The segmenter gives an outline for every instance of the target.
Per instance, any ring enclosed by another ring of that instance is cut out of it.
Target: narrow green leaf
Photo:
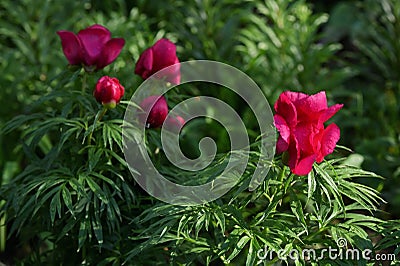
[[[304,214],[301,202],[299,201],[295,201],[291,202],[291,209],[293,213],[296,217],[298,221],[299,221],[306,231],[308,233],[307,223],[306,223]]]
[[[219,209],[216,209],[214,213],[213,213],[217,221],[217,224],[220,226],[221,230],[221,234],[224,235],[225,231],[225,218],[224,214],[221,209],[217,208]]]
[[[62,194],[63,200],[65,204],[69,210],[72,215],[74,216],[74,213],[72,203],[72,199],[70,191],[65,187],[67,186],[63,186],[62,190]]]
[[[80,224],[79,232],[78,237],[78,251],[82,248],[87,238],[90,225],[87,216]]]
[[[234,249],[230,255],[227,260],[228,262],[228,263],[234,259],[242,250],[246,244],[247,244],[250,239],[250,237],[246,235],[244,235],[237,243],[234,248]]]
[[[95,236],[97,240],[100,247],[102,246],[103,242],[103,230],[102,225],[99,218],[95,214],[95,218],[93,219],[92,220],[92,228]]]
[[[85,176],[85,180],[94,194],[106,204],[110,203],[107,197],[107,196],[97,183],[89,176]]]

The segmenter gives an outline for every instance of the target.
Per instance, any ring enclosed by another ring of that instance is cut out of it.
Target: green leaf
[[[78,253],[83,246],[84,245],[89,233],[90,227],[90,223],[88,217],[86,217],[80,224],[79,232],[78,237]]]
[[[258,254],[258,252],[261,248],[256,238],[251,238],[250,244],[249,247],[248,254],[246,260],[246,266],[250,266],[255,265],[255,262],[257,258]]]
[[[304,228],[308,235],[308,230],[306,220],[305,222],[305,217],[303,211],[302,205],[300,201],[292,201],[291,204],[291,208],[293,213]]]
[[[197,220],[195,226],[195,235],[197,239],[199,233],[201,229],[204,225],[206,217],[205,213],[198,214],[201,215],[197,217]]]
[[[216,208],[213,213],[217,221],[217,226],[218,224],[221,229],[221,234],[224,235],[225,231],[225,216],[223,212],[220,208]]]
[[[56,212],[58,212],[59,216],[60,219],[61,217],[61,202],[60,195],[60,191],[58,188],[57,192],[58,191],[53,197],[50,203],[50,215],[52,224],[54,224],[54,223]]]
[[[69,210],[72,215],[74,216],[74,213],[72,203],[72,199],[70,191],[65,187],[67,186],[63,186],[62,189],[62,194],[63,200],[65,204]]]
[[[230,255],[227,260],[228,263],[234,259],[243,249],[250,239],[250,237],[246,235],[244,235],[237,243],[234,248],[234,249]]]
[[[94,218],[92,215],[92,228],[95,236],[97,240],[100,247],[101,249],[103,242],[103,229],[100,218],[100,207],[98,203],[98,199],[94,200],[94,211],[95,213]]]
[[[89,176],[84,176],[84,180],[86,181],[90,188],[96,196],[100,199],[106,204],[110,203],[109,202],[107,195],[104,192],[96,182]]]

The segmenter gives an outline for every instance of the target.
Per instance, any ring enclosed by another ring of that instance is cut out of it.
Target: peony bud
[[[144,110],[140,113],[139,118],[141,122],[146,124],[146,128],[156,128],[161,126],[166,118],[168,113],[168,106],[166,100],[164,96],[150,96],[146,98],[140,103],[140,107]],[[145,121],[146,117],[147,115],[147,120]]]
[[[116,104],[120,102],[121,99],[124,94],[124,87],[120,84],[118,79],[109,77],[110,76],[104,76],[99,79],[97,83],[94,91],[93,94],[97,101],[107,108],[112,109],[110,108],[115,108]]]

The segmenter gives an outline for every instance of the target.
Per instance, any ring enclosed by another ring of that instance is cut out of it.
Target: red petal
[[[314,155],[310,155],[300,159],[298,163],[292,171],[295,174],[301,176],[306,175],[312,170],[312,166],[315,161],[316,156]]]
[[[338,141],[340,138],[340,131],[339,127],[335,124],[331,124],[324,130],[323,135],[321,141],[321,148],[319,154],[318,152],[317,162],[319,163],[323,160],[326,155],[331,154],[334,150]]]
[[[135,74],[140,75],[143,79],[147,79],[152,73],[153,57],[153,53],[152,48],[148,48],[141,54],[136,64],[135,69]]]
[[[305,111],[310,112],[317,113],[328,108],[328,104],[326,100],[326,95],[324,91],[309,96],[302,99],[298,101],[299,106]]]
[[[94,29],[103,30],[105,32],[109,32],[109,30],[105,27],[99,24],[95,24],[85,29]]]
[[[140,103],[140,106],[143,110],[145,112],[140,113],[139,116],[140,121],[143,123],[147,113],[149,113],[147,118],[146,125],[147,126],[151,128],[155,128],[161,126],[166,118],[168,113],[168,106],[166,100],[164,96],[150,96],[146,98]]]
[[[78,38],[79,38],[84,49],[84,63],[89,66],[91,65],[95,65],[99,59],[99,57],[105,45],[111,38],[111,34],[109,30],[100,25],[97,24],[90,27],[80,31],[78,34]]]
[[[113,83],[114,81],[115,86],[115,90],[114,90],[115,92],[114,93],[116,102],[119,103],[125,92],[125,88],[122,86],[117,78],[112,78]]]
[[[320,117],[319,120],[320,123],[324,123],[325,122],[329,119],[340,110],[343,106],[343,104],[336,104],[323,111],[323,112]]]
[[[290,136],[290,129],[287,124],[284,118],[283,118],[279,115],[274,115],[274,124],[279,132],[280,134],[277,144],[277,153],[281,153],[287,150],[288,148]]]
[[[284,140],[281,136],[279,136],[276,144],[276,153],[279,154],[284,152],[288,149],[289,145],[289,143]]]
[[[290,143],[288,150],[289,157],[288,164],[291,170],[293,171],[298,163],[298,161],[300,157],[300,150],[298,146],[298,143],[295,137],[293,136],[291,136]]]
[[[295,107],[291,101],[287,96],[287,92],[283,92],[279,97],[274,106],[274,108],[277,114],[284,118],[287,124],[290,128],[295,127],[297,123],[297,112],[295,108]]]
[[[167,77],[167,81],[171,82],[172,83],[177,85],[180,84],[181,77],[180,72],[180,63],[178,58],[177,57],[173,65],[169,66],[167,72],[168,72]]]
[[[125,40],[121,38],[113,38],[106,43],[97,62],[97,69],[101,69],[110,64],[117,58],[121,51],[125,43]]]
[[[153,63],[153,73],[154,73],[168,66],[172,65],[176,63],[177,56],[176,55],[176,45],[167,39],[160,39],[152,46],[154,62]]]
[[[303,120],[314,121],[318,121],[321,115],[321,112],[327,109],[327,102],[326,95],[324,91],[323,91],[316,94],[305,97],[295,103],[295,105],[298,111],[299,117],[299,119]]]
[[[74,65],[81,64],[83,60],[82,54],[82,50],[79,39],[78,38],[73,32],[67,31],[58,31],[57,33],[59,36],[61,40],[64,55],[65,55],[69,63],[69,64]]]
[[[302,153],[299,147],[298,142],[296,138],[292,136],[288,151],[289,153],[289,157],[288,164],[292,172],[297,175],[306,175],[311,171],[313,163],[315,162],[316,155],[312,154],[306,154]]]
[[[293,129],[293,133],[297,141],[299,149],[302,151],[309,153],[313,153],[314,149],[312,144],[312,140],[314,136],[315,132],[315,129],[313,124],[307,124],[301,123],[303,124],[298,124],[294,130]]]
[[[283,93],[289,100],[295,104],[299,101],[303,100],[308,97],[309,97],[309,95],[299,92],[287,91],[283,92]]]

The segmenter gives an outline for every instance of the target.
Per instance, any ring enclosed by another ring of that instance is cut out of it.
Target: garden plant
[[[400,77],[400,2],[396,0],[334,1],[278,0],[130,1],[120,0],[90,1],[9,0],[0,2],[0,70],[0,131],[0,265],[397,265],[400,260]]]

